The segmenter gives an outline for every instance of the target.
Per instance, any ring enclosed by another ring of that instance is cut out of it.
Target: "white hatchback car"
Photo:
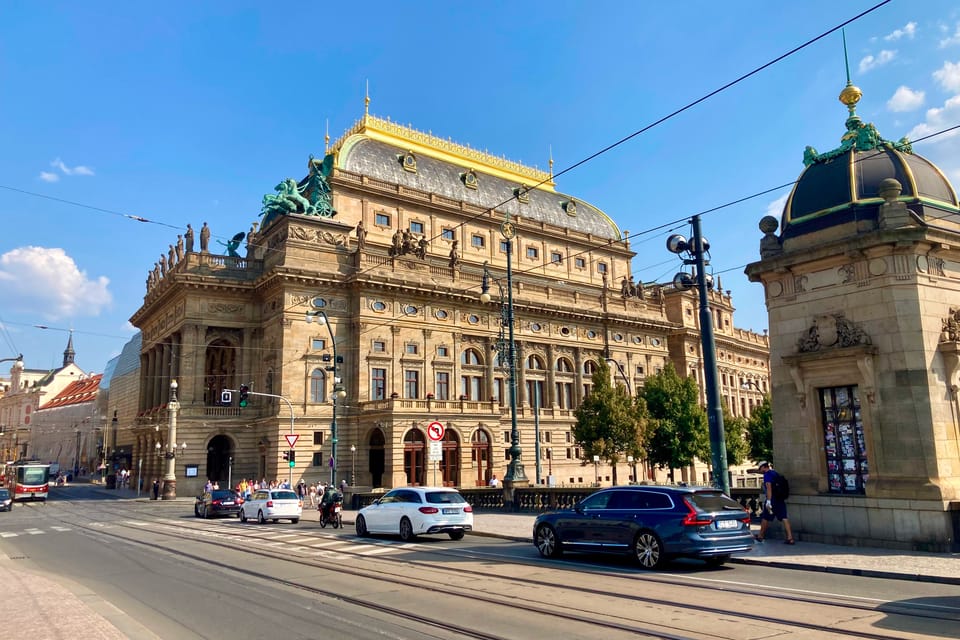
[[[299,522],[302,514],[302,501],[293,490],[285,489],[258,489],[245,501],[240,510],[239,515],[241,522],[245,522],[249,519],[255,519],[262,524],[267,520],[271,520],[275,523],[282,519],[288,519],[295,524]]]
[[[372,504],[360,510],[355,521],[357,536],[364,536],[377,533],[386,534],[398,534],[405,542],[414,539],[417,535],[447,533],[452,540],[461,540],[473,527],[473,509],[457,490],[450,488],[406,487],[391,490]]]

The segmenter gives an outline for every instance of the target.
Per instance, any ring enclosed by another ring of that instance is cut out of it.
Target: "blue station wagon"
[[[533,530],[533,542],[542,556],[554,558],[567,551],[615,553],[632,555],[642,567],[649,569],[659,568],[674,557],[689,557],[703,559],[712,565],[721,566],[735,553],[751,551],[754,541],[749,527],[750,515],[740,504],[717,489],[692,487],[637,485],[602,489],[584,499],[573,509],[542,514],[536,518]]]

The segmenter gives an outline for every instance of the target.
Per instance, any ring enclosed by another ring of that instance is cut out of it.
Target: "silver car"
[[[13,504],[12,496],[8,490],[4,488],[0,488],[0,511],[11,511]]]
[[[269,520],[275,523],[282,519],[288,519],[295,524],[299,522],[302,514],[302,501],[293,490],[285,489],[258,489],[242,505],[239,512],[240,521],[245,523],[249,519],[254,519],[261,524]]]

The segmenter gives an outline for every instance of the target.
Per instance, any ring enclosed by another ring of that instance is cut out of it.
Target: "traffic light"
[[[289,461],[290,457],[290,452],[288,451],[284,451],[283,456],[284,461]]]
[[[288,454],[288,458],[290,462],[294,462],[295,460],[295,450],[291,449]]]
[[[239,390],[239,407],[246,407],[248,404],[249,387],[246,385],[240,385]]]

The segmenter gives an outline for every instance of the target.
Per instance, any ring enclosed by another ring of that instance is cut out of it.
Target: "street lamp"
[[[487,261],[483,265],[482,291],[480,297],[481,302],[487,303],[491,301],[490,288],[490,280],[494,280],[499,287],[501,311],[500,334],[496,347],[502,362],[505,355],[508,363],[511,425],[511,446],[509,450],[510,459],[504,479],[504,491],[513,502],[513,488],[518,485],[526,486],[529,482],[526,476],[521,458],[521,449],[519,445],[519,433],[517,423],[517,403],[516,348],[514,334],[514,314],[512,280],[512,255],[513,239],[516,234],[515,226],[507,213],[505,221],[500,226],[500,233],[506,241],[506,292],[502,281],[491,276]],[[505,344],[502,333],[505,327],[508,332],[508,338]]]
[[[708,296],[708,282],[712,289],[713,279],[705,273],[705,266],[710,263],[705,259],[704,254],[709,252],[709,243],[701,234],[700,215],[695,215],[691,220],[693,236],[689,243],[682,235],[671,235],[667,240],[667,249],[674,254],[685,254],[683,265],[694,265],[696,269],[696,284],[690,273],[680,271],[674,278],[673,283],[679,291],[687,291],[696,285],[698,290],[700,331],[704,362],[704,383],[706,390],[708,420],[714,478],[714,485],[728,495],[730,491],[723,419],[717,368],[714,334]]]
[[[355,486],[356,482],[355,470],[356,462],[356,446],[352,444],[350,450],[352,455],[351,482],[351,486]]]
[[[177,450],[177,416],[179,409],[177,396],[178,382],[173,378],[170,383],[170,398],[167,404],[168,421],[168,437],[167,441],[168,449],[165,456],[167,464],[162,495],[162,500],[176,500],[176,479],[175,470]],[[186,443],[184,443],[183,450],[185,451]]]
[[[624,381],[629,394],[631,397],[633,394],[631,384],[620,362],[612,358],[605,358],[605,361],[615,364],[617,369]]]
[[[599,467],[600,455],[594,455],[593,460],[595,467],[595,486],[600,486],[599,475]]]
[[[325,366],[325,370],[333,373],[332,413],[331,430],[330,485],[336,487],[338,434],[337,427],[337,401],[342,400],[347,396],[342,384],[339,371],[343,359],[337,355],[336,340],[326,312],[321,309],[306,312],[305,319],[309,324],[315,320],[318,324],[326,325],[329,333],[333,355],[333,364]]]
[[[551,486],[552,478],[552,448],[548,447],[546,451],[548,462],[548,480],[547,482],[548,486]]]

